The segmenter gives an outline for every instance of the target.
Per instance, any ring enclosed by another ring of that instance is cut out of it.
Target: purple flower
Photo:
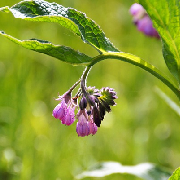
[[[75,116],[74,111],[74,107],[72,108],[68,108],[66,114],[66,115],[64,119],[64,121],[62,121],[62,124],[68,125],[68,126],[72,124],[73,123],[75,119],[74,118]]]
[[[159,36],[157,32],[153,27],[151,19],[150,20],[149,16],[145,16],[144,18],[139,20],[137,24],[137,26],[138,30],[144,33],[145,35],[154,37],[159,38]]]
[[[57,119],[63,120],[66,114],[67,107],[65,103],[64,99],[60,102],[62,103],[60,103],[54,108],[53,112],[53,116]]]
[[[150,18],[145,10],[142,5],[136,3],[132,5],[130,9],[130,12],[133,17],[133,21],[135,25],[136,25],[138,30],[144,33],[145,35],[157,38],[158,40],[160,37],[158,33],[154,27],[153,26],[152,22]]]
[[[75,117],[74,112],[76,106],[71,99],[71,94],[68,92],[65,93],[65,94],[56,99],[57,100],[62,101],[54,108],[52,116],[53,115],[56,119],[60,119],[62,124],[68,125],[68,126],[72,124],[73,123],[75,119],[73,118]]]
[[[85,110],[80,110],[78,114],[78,121],[76,127],[76,131],[78,135],[78,136],[85,137],[83,136],[88,136],[90,132],[90,129],[88,123],[88,118]]]
[[[133,16],[137,15],[141,13],[144,13],[145,11],[142,5],[141,5],[137,3],[136,3],[132,5],[129,11],[130,11],[131,15]]]
[[[93,120],[92,118],[89,122],[88,120],[88,125],[90,130],[89,134],[93,134],[92,135],[96,134],[97,130],[98,129],[96,125],[93,121]]]

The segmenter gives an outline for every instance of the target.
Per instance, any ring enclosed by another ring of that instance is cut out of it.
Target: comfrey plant
[[[0,31],[1,35],[18,44],[28,49],[54,57],[60,60],[73,65],[82,65],[86,67],[80,79],[66,92],[55,100],[59,102],[52,113],[55,118],[60,120],[62,124],[69,126],[77,119],[76,131],[78,135],[82,137],[95,134],[100,126],[106,112],[111,112],[111,106],[117,105],[114,100],[117,98],[115,90],[108,87],[104,87],[99,90],[94,87],[86,87],[86,81],[88,74],[93,66],[100,61],[108,59],[114,59],[126,62],[134,65],[145,70],[157,78],[174,92],[178,99],[180,100],[180,1],[176,0],[139,0],[139,4],[135,4],[131,6],[130,11],[133,17],[133,21],[138,30],[149,36],[162,40],[162,50],[165,62],[173,78],[170,79],[154,66],[134,55],[127,53],[125,53],[114,47],[105,34],[95,22],[89,18],[83,13],[72,8],[66,8],[56,3],[52,3],[42,0],[25,0],[11,7],[6,6],[0,9],[1,12],[12,13],[15,18],[20,18],[24,20],[38,22],[47,22],[56,23],[65,27],[81,38],[83,42],[88,44],[95,48],[99,54],[94,57],[87,56],[87,55],[68,47],[61,45],[54,45],[53,43],[43,40],[36,39],[24,40],[19,40],[7,34],[3,31]],[[90,176],[102,177],[114,173],[129,173],[145,179],[167,179],[169,174],[163,172],[151,165],[139,165],[133,169],[133,167],[124,167],[120,164],[116,163],[105,163],[102,165],[96,166],[96,171],[91,173],[87,172],[83,173],[79,178],[82,178],[89,175]],[[178,168],[169,180],[180,179],[180,168]],[[81,86],[75,96],[72,97],[72,91],[79,85]],[[142,170],[137,173],[138,169]]]
[[[106,59],[115,59],[129,63],[139,67],[150,73],[160,80],[172,90],[180,100],[180,27],[179,23],[180,17],[180,2],[178,1],[161,0],[161,2],[153,0],[139,0],[139,4],[135,4],[129,9],[133,17],[133,21],[140,32],[141,31],[147,35],[161,39],[163,47],[163,55],[167,66],[174,77],[171,80],[154,66],[134,55],[127,53],[125,53],[115,48],[97,24],[83,13],[72,8],[66,8],[56,3],[52,3],[42,0],[25,0],[11,7],[6,6],[0,9],[0,11],[7,12],[5,13],[11,12],[15,18],[20,18],[29,21],[57,23],[72,31],[76,35],[80,37],[84,42],[90,45],[98,51],[99,55],[94,57],[90,57],[71,48],[61,45],[55,45],[48,41],[36,39],[24,40],[19,40],[9,35],[2,31],[0,31],[1,35],[22,46],[28,49],[54,57],[60,60],[73,65],[81,65],[86,66],[82,76],[70,89],[61,96],[56,99],[60,103],[53,109],[53,116],[57,119],[61,120],[62,124],[69,126],[78,118],[76,129],[77,134],[82,137],[95,134],[100,126],[101,122],[104,118],[106,112],[110,112],[111,110],[110,106],[114,106],[115,104],[114,100],[117,98],[116,93],[113,88],[106,87],[99,90],[94,87],[86,87],[86,80],[89,72],[94,65],[99,62]],[[74,97],[72,97],[72,92],[80,83],[80,88]],[[74,110],[78,111],[76,115]],[[156,10],[152,9],[156,6]]]

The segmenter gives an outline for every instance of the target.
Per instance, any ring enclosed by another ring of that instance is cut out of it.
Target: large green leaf
[[[166,180],[170,177],[170,173],[166,171],[159,167],[149,163],[144,163],[133,166],[124,166],[121,164],[117,162],[106,162],[102,163],[99,163],[95,165],[87,171],[85,171],[76,176],[77,179],[82,179],[86,177],[104,177],[115,173],[119,173],[121,174],[123,173],[130,174],[143,179],[144,180]],[[171,179],[174,180],[179,180],[177,179]]]
[[[180,166],[179,168],[175,170],[171,177],[170,176],[169,180],[180,180]]]
[[[0,34],[14,42],[28,49],[30,49],[37,52],[46,54],[50,56],[54,57],[60,60],[71,64],[76,65],[80,64],[85,65],[89,62],[90,62],[92,58],[84,54],[74,50],[69,47],[57,45],[55,45],[47,41],[40,40],[36,39],[24,40],[19,40],[11,36],[4,33],[5,32],[0,31]]]
[[[147,11],[153,22],[155,27],[160,35],[162,40],[163,46],[163,54],[166,64],[168,67],[170,71],[178,81],[180,85],[180,1],[178,0],[159,0],[161,1],[155,0],[139,0],[139,1]]]
[[[28,1],[26,0],[14,5],[10,8],[7,6],[3,8],[0,9],[2,11],[7,12],[11,12],[14,16],[16,18],[20,18],[31,21],[37,21],[54,22],[59,24],[67,28],[72,31],[76,34],[81,37],[83,41],[91,45],[99,51],[99,53],[112,51],[113,52],[118,52],[118,51],[107,38],[106,38],[104,33],[96,23],[85,15],[85,14],[72,8],[66,8],[61,5],[54,3],[50,3],[42,0],[38,0]]]

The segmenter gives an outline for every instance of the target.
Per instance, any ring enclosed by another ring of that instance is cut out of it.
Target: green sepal
[[[114,102],[114,98],[115,99],[117,98],[116,93],[112,88],[105,87],[107,88],[102,88],[100,91],[101,96],[99,97],[98,98],[101,105],[104,106],[106,111],[108,112],[112,111],[111,110],[110,106],[113,106],[117,104]]]

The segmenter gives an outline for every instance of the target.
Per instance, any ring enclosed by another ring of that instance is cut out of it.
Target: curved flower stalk
[[[154,27],[153,28],[152,22],[150,18],[145,10],[142,5],[136,3],[132,5],[130,9],[130,12],[133,17],[133,22],[136,26],[139,31],[144,33],[145,35],[157,38],[158,39],[160,39],[160,37],[158,33]]]

